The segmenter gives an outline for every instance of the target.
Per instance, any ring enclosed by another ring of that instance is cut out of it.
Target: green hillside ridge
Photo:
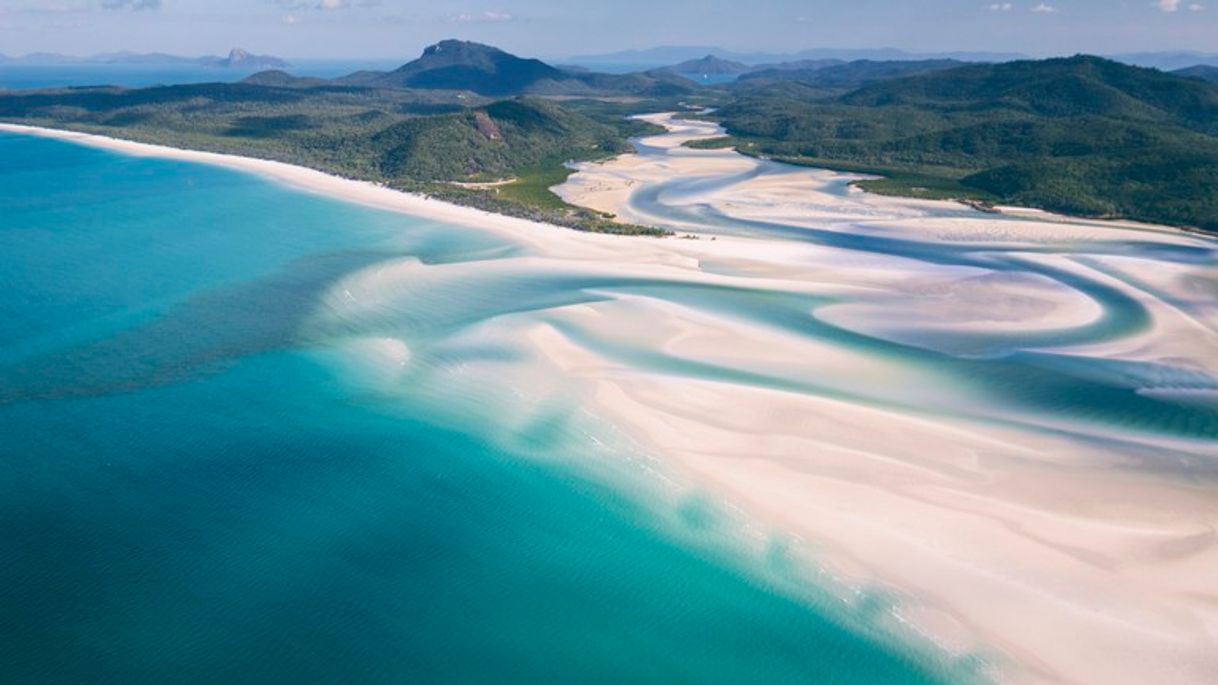
[[[306,88],[327,86],[331,83],[326,79],[314,77],[298,77],[280,69],[272,69],[259,72],[245,78],[241,82],[246,84],[279,87]]]
[[[629,95],[659,97],[696,93],[697,85],[675,74],[655,72],[618,75],[568,71],[553,67],[539,60],[522,58],[493,47],[468,41],[446,40],[426,48],[420,57],[391,72],[358,72],[336,80],[340,85],[380,88],[404,88],[438,90],[465,90],[487,96],[536,95]]]
[[[938,60],[882,61],[860,60],[842,64],[817,64],[804,68],[794,68],[789,65],[783,65],[751,71],[740,76],[737,87],[746,88],[770,81],[794,81],[818,88],[856,89],[872,82],[957,68],[966,64],[960,61],[945,59]]]
[[[925,197],[959,197],[1031,206],[1077,215],[1126,218],[1218,231],[1218,96],[1218,88],[1205,82],[1083,55],[1074,58],[965,66],[928,74],[878,81],[837,97],[803,84],[778,83],[749,91],[715,113],[742,152],[802,164],[884,174],[890,179],[860,184],[874,191]]]
[[[1177,75],[1201,80],[1213,83],[1218,83],[1218,67],[1209,65],[1199,65],[1178,70],[1171,72]]]
[[[967,66],[948,71],[874,83],[843,97],[843,104],[878,106],[909,105],[946,113],[964,111],[1011,110],[1056,117],[1088,114],[1123,119],[1144,119],[1190,126],[1213,133],[1218,131],[1218,88],[1153,69],[1134,67],[1097,57],[1078,56],[1069,58]]]
[[[689,60],[656,71],[664,71],[676,74],[717,75],[738,75],[747,73],[754,68],[739,62],[722,59],[713,55],[708,55],[702,58]]]
[[[0,119],[112,136],[143,142],[264,158],[315,168],[344,177],[375,182],[501,213],[586,230],[657,235],[665,233],[656,229],[615,223],[597,212],[567,205],[548,191],[522,192],[517,188],[463,188],[452,184],[513,178],[566,178],[565,162],[608,157],[629,150],[627,138],[645,131],[644,126],[597,102],[556,102],[526,97],[495,101],[462,91],[275,86],[248,83],[204,84],[143,89],[87,88],[0,95]],[[280,76],[264,76],[261,80],[282,81]]]

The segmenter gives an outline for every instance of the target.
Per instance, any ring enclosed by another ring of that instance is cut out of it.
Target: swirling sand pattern
[[[1218,546],[1218,288],[1218,243],[1212,238],[1153,226],[1069,219],[1011,207],[992,215],[959,205],[871,196],[849,188],[851,176],[747,158],[731,151],[683,149],[682,142],[722,134],[708,123],[654,115],[670,132],[641,142],[636,155],[585,166],[558,192],[574,203],[694,235],[699,273],[725,276],[731,292],[647,291],[648,300],[616,301],[611,308],[638,321],[658,301],[663,312],[619,335],[604,312],[564,316],[547,342],[570,371],[619,369],[597,395],[682,466],[762,519],[801,533],[853,574],[887,580],[919,600],[940,635],[953,626],[1004,647],[1019,662],[1004,675],[1012,680],[1133,683],[1167,677],[1174,682],[1203,683],[1218,679]]]
[[[81,378],[67,370],[144,348],[191,328],[197,311],[214,311],[222,290],[185,303],[172,315],[129,331],[124,342],[31,356],[20,374],[0,377],[0,401],[26,402],[152,387],[215,372],[217,357],[285,347],[330,350],[358,360],[368,393],[426,412],[429,421],[458,430],[484,420],[509,449],[527,449],[578,406],[609,422],[657,461],[646,466],[686,503],[708,496],[736,507],[764,549],[786,534],[804,540],[789,553],[812,559],[844,583],[895,590],[899,617],[959,655],[999,648],[999,678],[1024,682],[1213,682],[1218,675],[1218,543],[1218,242],[1165,228],[1076,220],[1017,210],[994,216],[954,204],[878,198],[849,189],[851,177],[681,146],[689,138],[715,135],[714,126],[656,115],[671,133],[639,142],[638,154],[582,167],[559,192],[570,200],[637,222],[666,226],[698,239],[649,240],[579,234],[451,208],[279,165],[159,150],[258,171],[307,188],[469,227],[455,234],[484,237],[477,247],[422,250],[425,241],[382,256],[357,252],[292,265],[250,288],[251,293],[282,291],[284,281],[305,284],[301,297],[271,299],[286,310],[261,325],[240,327],[257,335],[191,348],[153,366],[176,375],[144,375],[131,363],[118,378]]]
[[[976,681],[985,664],[972,655],[944,655],[891,623],[893,601],[882,592],[862,591],[846,606],[828,584],[811,581],[780,539],[749,549],[718,501],[701,493],[676,493],[660,477],[653,460],[583,409],[576,384],[547,374],[516,327],[574,307],[607,302],[634,287],[681,287],[670,275],[636,276],[537,259],[524,234],[514,237],[310,195],[230,169],[106,152],[61,142],[0,133],[0,532],[0,682],[9,683],[672,683],[808,682],[922,685]],[[423,202],[424,214],[453,211]]]

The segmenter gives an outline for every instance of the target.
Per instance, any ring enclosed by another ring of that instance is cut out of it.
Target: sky
[[[711,45],[739,51],[789,52],[810,48],[898,48],[921,53],[964,50],[1016,52],[1034,56],[1188,50],[1218,53],[1218,0],[1035,0],[992,2],[988,0],[922,0],[914,3],[885,0],[135,0],[0,0],[0,53],[58,52],[77,55],[122,50],[193,55],[225,53],[231,46],[289,58],[331,58],[408,59],[442,38],[459,38],[489,43],[520,54],[550,59],[663,45]]]

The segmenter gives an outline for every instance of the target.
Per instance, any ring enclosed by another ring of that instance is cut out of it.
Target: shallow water
[[[828,376],[821,370],[804,382],[788,369],[779,385],[813,394],[941,416],[1004,423],[1016,414],[1018,426],[1055,433],[1061,426],[1040,425],[1044,418],[1102,433],[1110,428],[1191,441],[1197,452],[1214,453],[1218,429],[1218,378],[1186,361],[1148,362],[1064,353],[1067,348],[1129,340],[1148,331],[1153,322],[1142,296],[1163,299],[1206,330],[1204,319],[1213,308],[1213,300],[1200,295],[1187,301],[1174,301],[1125,271],[1106,267],[1103,259],[1135,259],[1195,269],[1197,279],[1218,274],[1218,240],[1197,236],[1187,241],[1150,239],[1151,233],[1130,232],[1130,239],[1077,243],[1067,238],[1040,243],[964,239],[938,240],[875,229],[902,214],[900,209],[852,204],[845,212],[832,202],[849,196],[849,175],[803,182],[803,188],[833,199],[822,208],[808,195],[808,216],[823,208],[823,222],[751,218],[746,210],[724,211],[741,194],[714,202],[711,198],[760,179],[799,177],[813,172],[774,162],[750,160],[748,166],[729,174],[702,176],[679,175],[634,186],[627,203],[632,215],[679,231],[810,244],[864,256],[893,269],[971,269],[990,278],[1010,277],[1042,282],[1091,301],[1101,312],[1094,321],[1039,330],[953,330],[932,326],[899,330],[863,331],[838,325],[816,315],[819,308],[842,303],[869,303],[867,293],[851,298],[776,297],[771,293],[691,291],[662,297],[718,311],[925,373],[932,386],[955,387],[956,392],[931,398],[908,395],[896,384],[861,389],[852,375]],[[636,153],[645,160],[699,154],[656,142],[679,134],[635,141]],[[909,217],[976,221],[981,215],[968,207],[904,210]],[[897,314],[922,295],[913,292],[874,300]],[[774,387],[776,381],[758,377],[746,383]],[[1002,217],[1013,232],[1023,218]],[[1062,259],[1075,270],[1044,261],[1045,257]],[[634,363],[653,353],[647,350],[634,350]],[[1158,393],[1158,389],[1186,390],[1186,394]],[[716,271],[710,261],[701,268]]]
[[[0,679],[6,682],[716,682],[918,683],[975,681],[980,667],[974,656],[948,658],[889,631],[891,600],[878,593],[844,605],[775,539],[756,554],[717,501],[696,497],[673,502],[647,475],[647,458],[556,390],[527,397],[512,374],[523,351],[486,331],[523,312],[540,318],[557,306],[643,292],[698,306],[755,310],[747,316],[812,335],[843,335],[797,314],[805,298],[776,299],[757,292],[557,270],[538,274],[509,264],[524,248],[478,231],[359,207],[295,191],[240,173],[188,163],[129,157],[56,141],[0,133],[0,532],[8,551],[0,557]],[[378,284],[379,267],[413,262],[444,267]],[[870,341],[909,363],[943,364],[927,352]],[[633,364],[679,364],[605,346]]]

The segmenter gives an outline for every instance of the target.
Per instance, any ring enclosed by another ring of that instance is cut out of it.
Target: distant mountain
[[[186,57],[160,53],[139,53],[124,51],[86,56],[73,56],[54,53],[33,53],[20,57],[5,58],[0,61],[32,65],[184,65],[194,64],[216,68],[259,69],[281,69],[287,67],[288,63],[280,58],[264,55],[255,55],[236,47],[225,57],[216,56]]]
[[[1206,81],[1218,84],[1218,67],[1207,65],[1198,65],[1178,70],[1171,72],[1177,75]]]
[[[390,72],[363,71],[343,77],[336,83],[364,87],[445,90],[464,90],[488,96],[501,96],[527,94],[542,95],[576,95],[598,93],[663,96],[692,92],[696,86],[677,75],[660,73],[636,74],[605,74],[558,69],[539,60],[519,57],[494,47],[468,41],[446,40],[425,49],[421,57]]]
[[[91,58],[70,56],[54,53],[30,53],[20,57],[14,56],[8,57],[6,61],[19,64],[56,65],[66,64],[87,63]]]
[[[840,64],[831,64],[809,68],[791,68],[786,65],[752,71],[741,76],[738,82],[745,86],[760,81],[795,81],[821,88],[855,89],[872,82],[887,79],[936,72],[964,66],[966,62],[946,60],[893,61],[878,61],[862,60]]]
[[[1027,56],[1020,53],[968,51],[954,51],[927,53],[917,53],[894,49],[871,50],[867,49],[830,49],[805,50],[795,54],[794,59],[838,59],[846,61],[909,61],[954,60],[961,62],[1000,63],[1027,59]]]
[[[1107,56],[1110,59],[1134,66],[1154,68],[1166,71],[1174,71],[1198,65],[1218,66],[1218,54],[1181,51],[1179,52],[1151,52],[1119,54]]]
[[[137,53],[129,51],[122,51],[113,53],[104,53],[82,59],[86,62],[92,64],[138,65],[199,64],[202,60],[211,58],[194,58],[177,56],[163,53]]]
[[[466,90],[488,95],[505,95],[525,92],[538,83],[544,81],[561,81],[570,79],[571,75],[535,59],[521,58],[494,47],[466,41],[446,40],[426,48],[419,58],[383,75],[373,76],[367,84],[378,87]]]
[[[750,72],[764,71],[769,70],[801,70],[812,71],[838,65],[846,64],[846,60],[836,59],[803,59],[786,62],[772,63],[757,65],[751,68]]]
[[[790,53],[756,52],[738,52],[712,46],[665,46],[655,48],[588,55],[569,58],[564,62],[591,67],[608,64],[616,65],[635,64],[647,67],[672,64],[701,58],[708,55],[721,59],[751,65],[773,64],[806,60],[826,60],[830,59],[846,61],[870,60],[875,61],[895,61],[941,59],[952,59],[968,62],[1001,62],[1025,59],[1025,55],[1016,53],[972,52],[913,53],[891,48],[869,49],[817,48]]]
[[[206,57],[199,60],[202,65],[223,68],[248,69],[282,69],[288,66],[287,62],[279,58],[267,55],[256,55],[239,48],[233,48],[227,57]]]
[[[641,50],[630,50],[608,53],[578,56],[565,59],[565,63],[591,67],[599,65],[634,65],[640,68],[659,68],[701,58],[708,55],[723,59],[750,64],[766,61],[765,56],[758,53],[738,53],[713,46],[664,46]]]
[[[723,59],[710,55],[697,59],[688,61],[663,69],[669,72],[679,74],[690,74],[723,76],[740,75],[751,71],[752,67],[742,63]]]

